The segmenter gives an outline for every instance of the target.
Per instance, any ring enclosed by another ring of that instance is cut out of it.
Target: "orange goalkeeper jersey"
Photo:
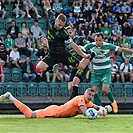
[[[89,106],[90,108],[93,107],[93,103],[91,101],[87,103],[85,103],[84,96],[85,95],[79,95],[81,96],[77,96],[63,105],[59,106],[59,107],[56,113],[55,117],[65,118],[68,117],[72,117],[77,115],[81,113],[82,113],[79,107],[83,105],[84,105],[88,108]]]

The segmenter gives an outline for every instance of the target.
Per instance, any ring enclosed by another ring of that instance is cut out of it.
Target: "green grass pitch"
[[[94,120],[90,120],[81,115],[71,118],[55,118],[35,119],[27,119],[22,115],[0,115],[0,133],[133,133],[133,115],[107,115],[106,118],[98,118]]]

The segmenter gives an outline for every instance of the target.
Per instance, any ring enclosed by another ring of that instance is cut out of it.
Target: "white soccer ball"
[[[95,119],[97,117],[98,113],[98,111],[97,110],[93,108],[90,108],[86,110],[86,117],[89,119]]]

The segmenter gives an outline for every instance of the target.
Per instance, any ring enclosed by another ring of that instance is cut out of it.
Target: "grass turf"
[[[85,118],[84,116],[80,115],[77,116],[72,118],[55,118],[35,119],[27,119],[22,115],[0,115],[0,132],[3,133],[57,133],[95,133],[120,133],[133,133],[133,115],[107,115],[106,118],[102,119],[103,118],[98,118],[94,120],[90,120]]]

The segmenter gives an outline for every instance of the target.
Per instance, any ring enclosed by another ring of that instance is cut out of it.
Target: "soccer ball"
[[[98,111],[97,110],[93,108],[90,108],[86,110],[86,114],[85,112],[87,118],[90,119],[95,119],[97,117],[98,113]]]

